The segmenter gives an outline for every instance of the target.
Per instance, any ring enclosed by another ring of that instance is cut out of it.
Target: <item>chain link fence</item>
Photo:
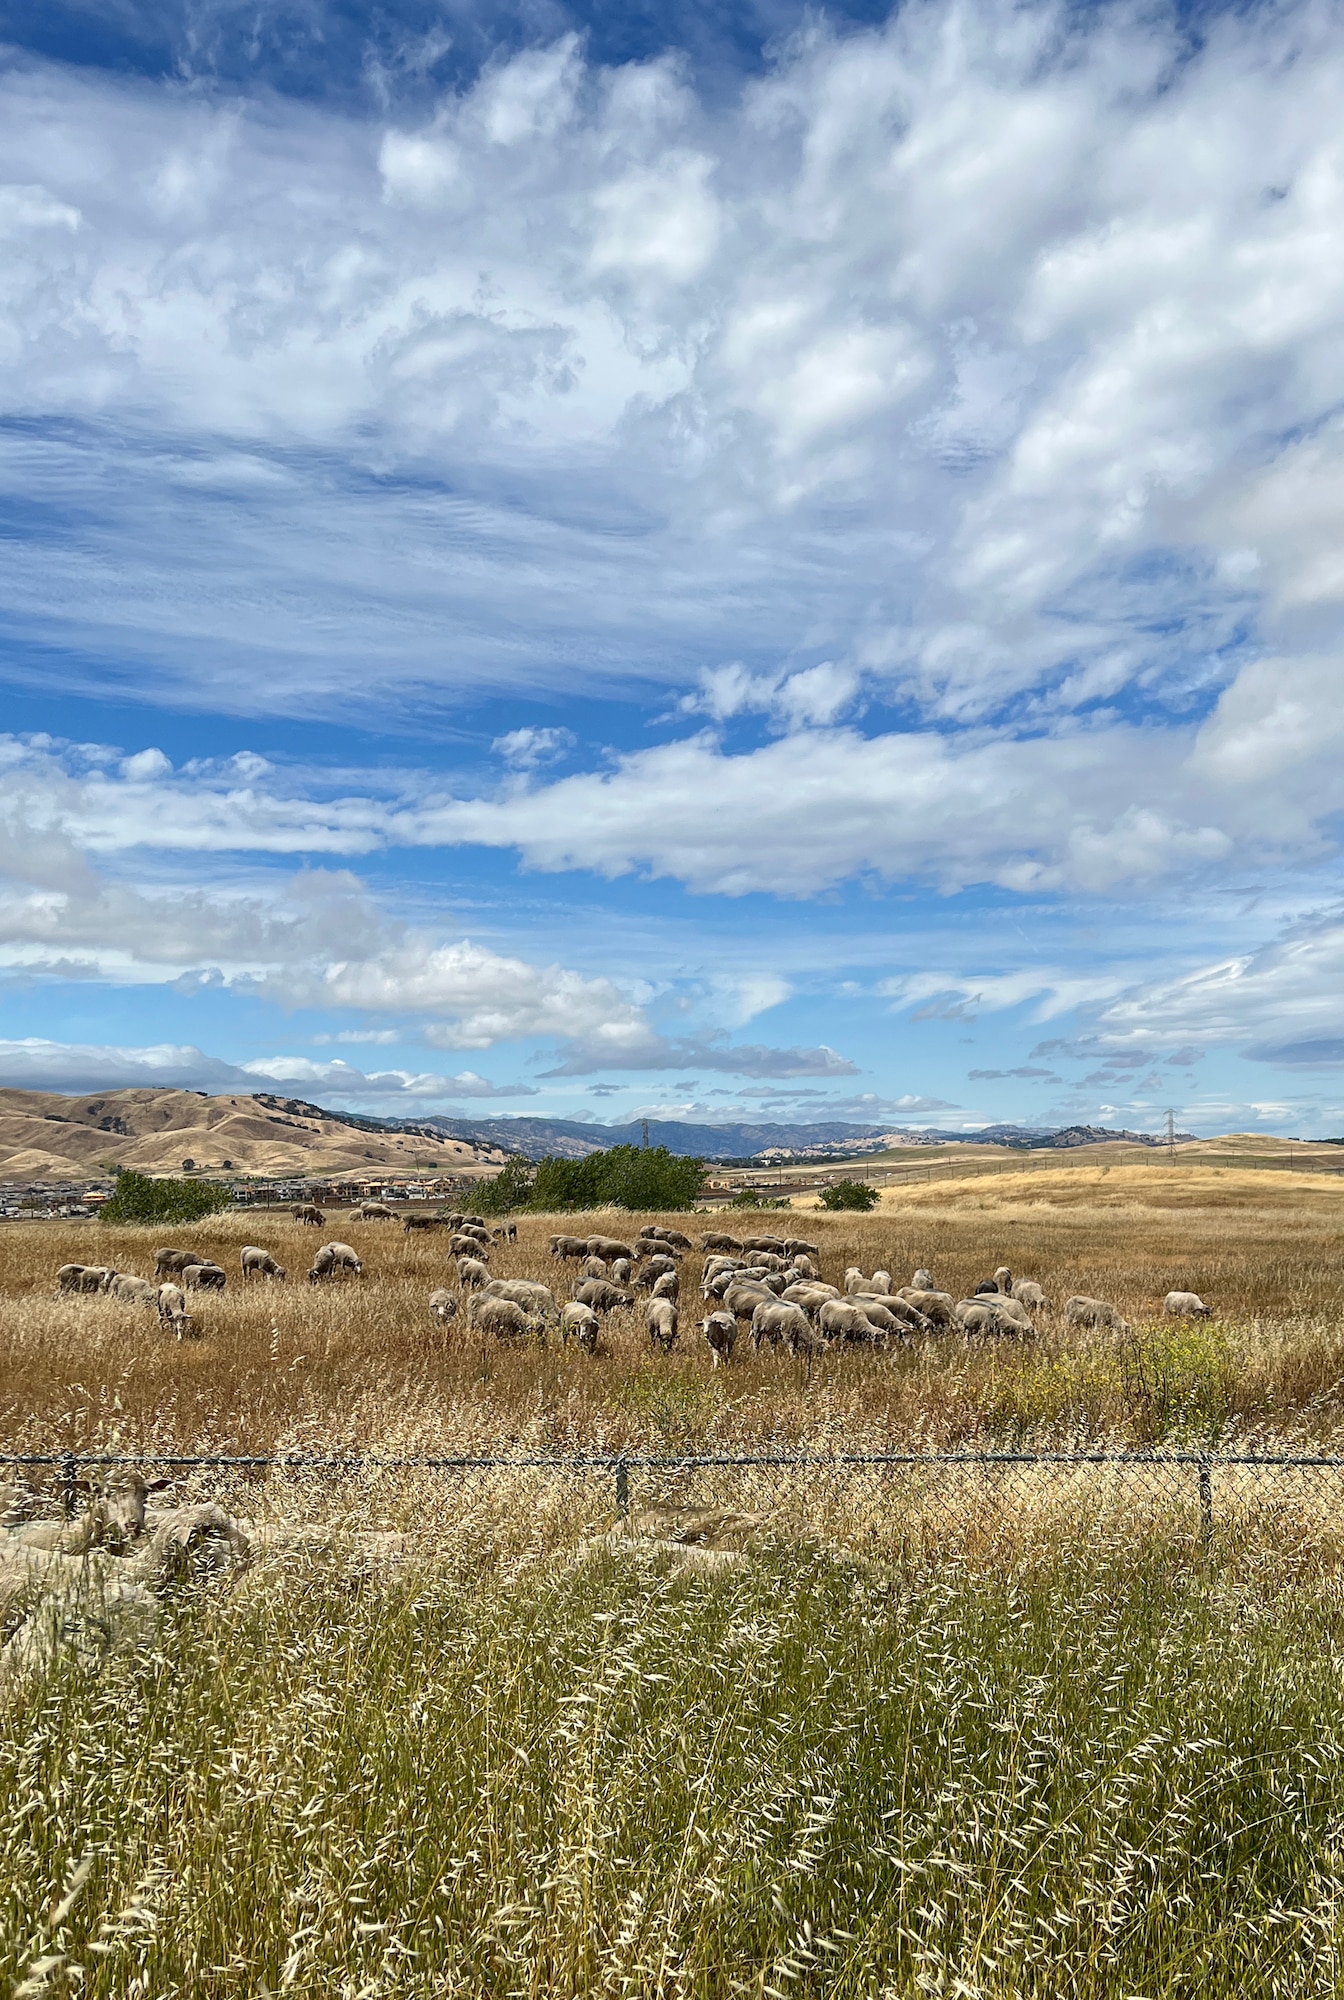
[[[1204,1549],[1252,1540],[1344,1553],[1344,1456],[1087,1452],[779,1452],[599,1453],[463,1456],[40,1453],[0,1455],[0,1462],[68,1515],[79,1511],[88,1484],[129,1472],[169,1477],[184,1498],[214,1498],[242,1515],[303,1516],[324,1505],[353,1507],[370,1523],[414,1519],[430,1532],[524,1508],[587,1532],[615,1529],[681,1543],[739,1547],[756,1536],[785,1534],[853,1547],[925,1550],[1073,1541],[1095,1532],[1164,1537]]]

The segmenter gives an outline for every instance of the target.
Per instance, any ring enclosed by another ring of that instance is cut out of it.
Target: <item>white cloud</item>
[[[562,727],[523,726],[510,731],[493,741],[492,747],[510,766],[522,770],[531,770],[540,764],[552,761],[572,748],[576,739],[571,731]]]
[[[737,97],[699,98],[675,58],[601,71],[570,36],[499,59],[421,116],[365,121],[303,103],[241,100],[26,61],[0,78],[0,369],[8,413],[0,480],[29,503],[34,531],[9,551],[8,620],[139,678],[258,711],[483,684],[693,678],[702,660],[737,651],[789,723],[833,722],[856,673],[954,723],[1024,698],[1047,712],[1131,690],[1159,708],[1232,677],[1254,620],[1283,652],[1327,657],[1338,642],[1344,579],[1335,544],[1340,472],[1344,34],[1336,11],[1305,6],[1221,14],[1191,44],[1174,18],[978,0],[917,0],[880,27],[840,35],[815,22]],[[81,532],[42,529],[76,508]]]
[[[1110,1038],[1142,1038],[1160,1045],[1194,1039],[1206,1044],[1243,1044],[1247,1054],[1293,1068],[1327,1067],[1344,1060],[1344,911],[1333,907],[1288,927],[1283,935],[1249,952],[1198,968],[1182,977],[1137,987],[1098,1012],[1097,1027]]]
[[[828,1046],[783,1048],[758,1045],[729,1045],[724,1038],[715,1036],[668,1038],[642,1026],[634,1032],[623,1029],[576,1039],[558,1064],[541,1073],[547,1078],[578,1077],[605,1070],[674,1071],[705,1070],[757,1077],[847,1076],[858,1073],[854,1064]]]
[[[299,1092],[324,1091],[335,1104],[368,1099],[392,1106],[404,1099],[437,1106],[466,1099],[536,1096],[535,1088],[525,1084],[495,1085],[471,1071],[448,1075],[397,1069],[369,1075],[339,1060],[322,1062],[290,1054],[235,1064],[207,1055],[192,1045],[165,1044],[141,1047],[61,1043],[41,1038],[0,1040],[0,1085],[68,1094],[142,1086],[207,1090],[211,1093],[249,1093],[270,1083]]]

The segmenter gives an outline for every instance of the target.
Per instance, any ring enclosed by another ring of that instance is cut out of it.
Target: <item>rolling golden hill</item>
[[[129,1088],[76,1097],[0,1088],[0,1182],[73,1181],[116,1165],[151,1174],[180,1173],[188,1159],[199,1169],[266,1176],[455,1173],[501,1159],[503,1155],[460,1141],[358,1129],[297,1100],[239,1095],[208,1096],[180,1089]]]

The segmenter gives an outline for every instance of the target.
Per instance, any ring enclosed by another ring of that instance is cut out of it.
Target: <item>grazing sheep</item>
[[[561,1309],[560,1322],[562,1345],[567,1345],[571,1336],[575,1338],[581,1350],[590,1355],[597,1352],[601,1324],[593,1308],[577,1301],[570,1301]]]
[[[670,1351],[677,1341],[679,1332],[678,1310],[671,1300],[664,1298],[651,1298],[645,1305],[645,1326],[652,1343],[664,1351]]]
[[[802,1255],[816,1259],[821,1253],[817,1245],[802,1239],[792,1238],[785,1239],[784,1246],[785,1253],[795,1258]]]
[[[609,1275],[609,1270],[606,1260],[596,1256],[587,1256],[582,1266],[582,1274],[585,1278],[606,1279]]]
[[[616,1239],[598,1235],[587,1237],[585,1246],[587,1253],[600,1256],[609,1262],[612,1258],[620,1256],[635,1262],[635,1252],[631,1246]]]
[[[653,1284],[651,1296],[655,1298],[666,1298],[677,1304],[679,1300],[680,1283],[678,1273],[674,1270],[659,1275]]]
[[[887,1296],[892,1293],[893,1285],[891,1274],[883,1268],[874,1271],[868,1282],[868,1289],[872,1292]]]
[[[611,1260],[608,1274],[612,1282],[625,1286],[630,1284],[632,1276],[632,1265],[630,1259],[619,1257]]]
[[[493,1232],[494,1238],[515,1243],[518,1239],[518,1229],[516,1223],[510,1221],[497,1226]]]
[[[431,1317],[440,1324],[446,1326],[456,1317],[458,1306],[457,1296],[447,1288],[440,1287],[430,1292],[428,1300],[428,1307]]]
[[[758,1349],[767,1341],[776,1346],[786,1346],[792,1355],[811,1354],[824,1351],[826,1343],[814,1332],[805,1311],[798,1305],[775,1301],[763,1302],[754,1309],[751,1320],[751,1335],[754,1346]]]
[[[291,1211],[294,1219],[300,1223],[312,1226],[323,1227],[326,1219],[324,1214],[314,1203],[296,1205]]]
[[[549,1242],[550,1254],[558,1260],[574,1259],[581,1260],[588,1254],[587,1240],[562,1234],[550,1236]]]
[[[240,1261],[244,1281],[253,1276],[284,1281],[288,1272],[268,1251],[257,1246],[246,1246],[241,1252]]]
[[[547,1318],[554,1318],[558,1310],[557,1303],[551,1289],[539,1281],[524,1279],[492,1279],[484,1286],[484,1295],[507,1298],[520,1305],[529,1312],[540,1313]]]
[[[577,1285],[573,1295],[576,1302],[586,1305],[601,1313],[632,1304],[633,1299],[630,1293],[604,1280],[586,1280]]]
[[[396,1211],[384,1202],[376,1200],[368,1200],[357,1206],[351,1211],[351,1220],[396,1220]]]
[[[932,1292],[937,1289],[932,1273],[928,1269],[922,1268],[915,1271],[911,1283],[911,1289],[919,1291]]]
[[[455,1261],[460,1287],[464,1290],[478,1290],[489,1282],[488,1266],[479,1258],[465,1254],[459,1254]]]
[[[362,1275],[363,1264],[356,1251],[348,1245],[333,1241],[321,1247],[316,1253],[308,1275],[310,1283],[316,1283],[337,1273],[350,1273],[356,1276]]]
[[[770,1235],[759,1235],[744,1238],[741,1245],[742,1250],[754,1251],[761,1250],[783,1253],[786,1247],[783,1239]]]
[[[731,1362],[737,1338],[738,1324],[736,1317],[726,1310],[719,1310],[708,1315],[701,1323],[701,1328],[711,1352],[712,1366],[717,1367]]]
[[[836,1288],[818,1281],[802,1281],[786,1287],[781,1296],[785,1302],[800,1305],[805,1311],[814,1312],[827,1301],[842,1296]]]
[[[853,1266],[846,1269],[844,1283],[844,1290],[847,1295],[853,1295],[870,1289],[870,1282],[859,1267]]]
[[[824,1302],[816,1313],[818,1326],[827,1339],[860,1344],[870,1344],[874,1340],[875,1328],[859,1304],[852,1300],[835,1299]]]
[[[729,1282],[722,1296],[722,1303],[725,1309],[733,1313],[736,1318],[750,1320],[757,1306],[762,1302],[775,1303],[775,1296],[764,1285],[737,1280]]]
[[[158,1311],[158,1288],[148,1280],[136,1276],[117,1275],[110,1289],[111,1296],[121,1302],[140,1304]]]
[[[476,1258],[483,1262],[488,1262],[488,1247],[482,1244],[479,1238],[472,1234],[458,1231],[449,1238],[448,1248],[449,1255],[456,1257],[467,1256]]]
[[[957,1303],[953,1311],[968,1339],[1004,1336],[1012,1338],[1031,1337],[1035,1331],[1027,1315],[1019,1307],[1020,1319],[1007,1310],[1009,1303],[1003,1296],[977,1296]]]
[[[660,1233],[662,1240],[671,1245],[678,1251],[687,1252],[693,1248],[691,1238],[682,1232],[674,1229],[663,1228]]]
[[[161,1279],[171,1274],[178,1274],[190,1264],[201,1262],[201,1257],[198,1251],[165,1247],[154,1250],[155,1275]]]
[[[704,1252],[719,1251],[740,1252],[744,1247],[740,1240],[728,1234],[717,1232],[707,1232],[701,1235],[701,1247]]]
[[[648,1259],[636,1274],[635,1283],[637,1289],[650,1289],[655,1280],[666,1273],[674,1273],[677,1267],[671,1256],[655,1255]]]
[[[471,1238],[481,1246],[483,1253],[493,1247],[493,1239],[491,1231],[484,1223],[466,1219],[457,1225],[456,1234]]]
[[[1066,1324],[1104,1329],[1126,1334],[1133,1330],[1115,1307],[1108,1303],[1085,1295],[1075,1295],[1066,1302],[1064,1313]]]
[[[222,1267],[206,1259],[185,1266],[180,1274],[182,1284],[187,1289],[225,1289],[226,1275]]]
[[[989,1279],[977,1282],[972,1297],[999,1297],[999,1287],[993,1279]]]
[[[792,1252],[792,1268],[801,1278],[815,1280],[819,1278],[819,1271],[812,1257],[805,1252]]]
[[[1186,1317],[1210,1317],[1213,1309],[1205,1304],[1197,1293],[1186,1291],[1171,1291],[1164,1297],[1163,1310],[1167,1315]]]
[[[87,1267],[71,1262],[59,1268],[57,1273],[58,1293],[71,1293],[96,1294],[107,1290],[118,1274],[111,1272],[104,1267]]]
[[[951,1329],[957,1325],[955,1314],[955,1302],[952,1295],[934,1290],[922,1291],[912,1287],[902,1289],[898,1296],[920,1313],[930,1326],[942,1329]]]
[[[1027,1279],[1020,1278],[1013,1281],[1011,1288],[1011,1296],[1030,1310],[1037,1311],[1046,1309],[1048,1304],[1045,1292],[1037,1282]]]
[[[905,1301],[893,1296],[868,1294],[855,1296],[852,1302],[862,1310],[874,1326],[886,1335],[907,1339],[916,1333],[926,1333],[930,1327],[922,1315]]]
[[[511,1300],[478,1295],[470,1301],[468,1323],[472,1328],[483,1333],[490,1333],[500,1340],[526,1339],[531,1329],[529,1317],[522,1306]]]
[[[995,1270],[993,1281],[998,1291],[1006,1295],[1011,1295],[1013,1286],[1013,1279],[1011,1271],[1008,1267],[1002,1266]]]
[[[407,1234],[417,1231],[438,1229],[447,1226],[446,1219],[442,1216],[435,1214],[406,1213],[403,1217],[403,1232]]]
[[[172,1330],[179,1340],[192,1337],[195,1331],[195,1324],[187,1312],[185,1294],[178,1285],[166,1281],[157,1288],[157,1309],[161,1323]]]

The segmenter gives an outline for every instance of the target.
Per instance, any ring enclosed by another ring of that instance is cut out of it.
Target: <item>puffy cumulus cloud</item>
[[[253,1091],[270,1083],[302,1090],[320,1089],[338,1103],[365,1099],[393,1105],[404,1100],[437,1106],[466,1099],[530,1096],[538,1093],[527,1084],[494,1085],[469,1070],[454,1076],[398,1069],[368,1074],[340,1060],[323,1062],[300,1056],[284,1055],[236,1064],[207,1055],[194,1046],[166,1044],[138,1047],[64,1043],[40,1038],[0,1040],[0,1083],[8,1087],[77,1094],[95,1090],[142,1086],[203,1090],[213,1094]]]
[[[1330,6],[1224,11],[1189,39],[1174,14],[984,0],[915,0],[882,25],[842,34],[817,21],[738,94],[699,97],[675,57],[603,70],[569,37],[502,57],[426,111],[377,118],[13,61],[0,82],[0,360],[7,412],[0,483],[29,509],[6,568],[9,626],[179,690],[204,683],[245,712],[499,680],[691,679],[706,658],[741,657],[746,706],[812,728],[839,716],[857,673],[954,725],[1012,707],[1043,716],[1117,697],[1184,708],[1234,675],[1248,620],[1297,657],[1331,657],[1344,590],[1335,537],[1340,479],[1344,25]]]
[[[504,1038],[609,1036],[618,1046],[645,1032],[641,1011],[608,980],[586,978],[561,966],[538,967],[465,941],[444,946],[412,934],[371,957],[332,960],[323,966],[286,969],[261,985],[290,1004],[439,1014],[445,1017],[428,1023],[420,1032],[430,1047],[483,1049]]]
[[[545,1078],[575,1077],[608,1070],[661,1071],[699,1069],[756,1077],[836,1077],[858,1074],[855,1065],[825,1045],[813,1048],[780,1048],[761,1045],[730,1045],[719,1037],[667,1038],[643,1027],[638,1033],[616,1032],[578,1039],[558,1065],[541,1072]]]

